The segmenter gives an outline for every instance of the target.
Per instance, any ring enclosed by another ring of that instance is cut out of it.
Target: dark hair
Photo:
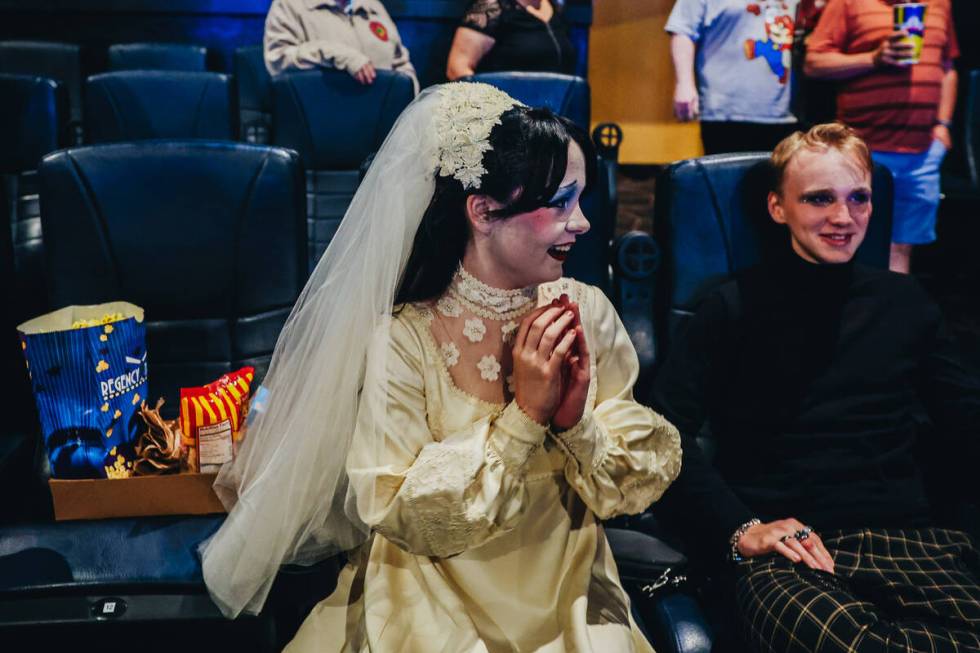
[[[517,106],[503,113],[500,123],[492,129],[489,139],[492,149],[484,154],[482,163],[487,172],[482,176],[480,189],[464,190],[461,182],[452,177],[437,176],[433,196],[421,220],[395,301],[395,305],[435,298],[444,292],[463,257],[471,232],[466,213],[466,199],[472,195],[486,195],[503,204],[503,208],[493,212],[492,218],[503,219],[546,206],[556,192],[566,172],[569,142],[574,142],[581,148],[586,162],[586,186],[590,186],[595,174],[595,153],[586,133],[568,119],[557,115],[548,109]]]

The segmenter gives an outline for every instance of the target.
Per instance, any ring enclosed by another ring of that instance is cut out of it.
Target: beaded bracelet
[[[733,562],[742,562],[744,559],[738,549],[738,544],[741,537],[752,527],[761,523],[760,518],[753,518],[740,526],[731,536],[729,542],[731,547],[730,554],[730,560]]]

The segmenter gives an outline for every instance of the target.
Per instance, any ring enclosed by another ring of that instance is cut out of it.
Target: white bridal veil
[[[359,520],[344,470],[361,402],[377,402],[357,426],[358,437],[371,439],[364,446],[381,448],[384,444],[387,386],[386,361],[392,305],[419,225],[434,191],[434,174],[453,175],[467,186],[479,185],[482,153],[489,148],[488,135],[504,111],[517,103],[500,91],[482,84],[449,84],[425,90],[401,115],[378,153],[334,237],[299,298],[278,339],[263,387],[268,392],[263,409],[254,410],[242,450],[218,475],[214,488],[230,513],[218,533],[201,545],[204,578],[213,599],[227,616],[260,612],[281,563],[308,564],[363,543],[370,529]],[[371,497],[356,497],[363,503]]]

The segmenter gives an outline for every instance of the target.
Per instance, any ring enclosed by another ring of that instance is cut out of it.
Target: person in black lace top
[[[575,74],[576,53],[569,35],[569,27],[559,7],[548,0],[474,0],[463,16],[454,38],[447,65],[447,78],[453,80],[480,72],[509,71],[537,71]]]

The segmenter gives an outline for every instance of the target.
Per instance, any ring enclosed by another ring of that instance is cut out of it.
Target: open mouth
[[[565,261],[572,247],[572,243],[561,245],[556,245],[551,247],[547,250],[549,255],[553,258],[559,261]]]
[[[852,234],[820,234],[820,238],[826,243],[833,247],[846,247],[851,243],[853,236]]]

